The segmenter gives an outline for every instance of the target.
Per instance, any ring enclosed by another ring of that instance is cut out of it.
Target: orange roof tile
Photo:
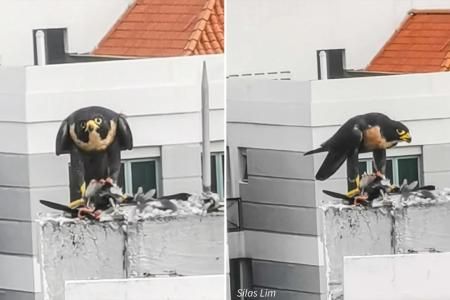
[[[393,35],[371,62],[366,70],[377,72],[406,73],[433,72],[450,70],[450,10],[413,10],[397,31]]]
[[[224,52],[224,0],[137,0],[133,4],[103,39],[92,54],[99,55],[137,57],[152,57],[179,56],[201,54],[215,54]]]

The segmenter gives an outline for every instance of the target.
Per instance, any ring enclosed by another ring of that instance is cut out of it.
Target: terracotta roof
[[[198,54],[215,54],[224,52],[224,0],[137,0],[133,4],[104,38],[92,53],[96,55],[139,57],[151,57],[178,56]]]
[[[450,10],[416,10],[410,12],[408,17],[372,61],[367,68],[368,71],[381,72],[404,73],[433,72],[440,71],[448,71],[450,66]]]

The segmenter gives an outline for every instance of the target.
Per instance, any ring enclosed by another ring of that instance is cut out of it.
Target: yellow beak
[[[99,125],[93,120],[89,120],[86,124],[85,132],[86,131],[91,131],[95,130],[99,128]]]
[[[400,136],[400,140],[405,141],[409,143],[410,143],[412,139],[410,134],[411,133],[407,132],[401,135]]]

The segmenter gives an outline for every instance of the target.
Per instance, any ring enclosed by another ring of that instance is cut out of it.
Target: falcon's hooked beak
[[[406,133],[401,134],[399,138],[400,138],[401,141],[404,141],[410,143],[412,139],[410,133],[408,132],[404,132]]]
[[[100,126],[93,120],[89,120],[86,124],[85,130],[86,132],[89,131],[91,132],[98,129]]]

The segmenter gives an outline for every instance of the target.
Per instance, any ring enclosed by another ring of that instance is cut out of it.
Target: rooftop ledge
[[[66,280],[145,278],[173,277],[195,275],[209,275],[222,274],[224,265],[223,248],[223,213],[215,213],[203,214],[201,209],[182,207],[178,206],[178,211],[174,213],[150,210],[141,215],[137,214],[129,207],[125,220],[100,222],[66,218],[59,216],[46,215],[37,220],[40,232],[40,254],[39,263],[41,276],[42,290],[45,299],[56,300],[64,300],[65,285]]]
[[[392,202],[393,206],[382,206],[375,208],[369,208],[337,204],[327,204],[320,207],[323,218],[323,234],[324,252],[327,269],[326,274],[328,285],[328,292],[332,299],[342,299],[343,290],[344,256],[359,256],[439,252],[450,252],[450,221],[448,217],[450,212],[450,190],[445,189],[433,192],[433,198],[425,198],[414,195],[401,199],[401,195],[389,196],[388,200]]]
[[[405,121],[414,121],[428,119],[446,119],[450,114],[450,87],[447,83],[450,79],[450,72],[429,73],[351,78],[327,80],[303,81],[290,81],[246,79],[239,78],[227,80],[228,122],[233,123],[248,123],[293,126],[334,126],[355,115],[373,111],[385,113],[395,119]]]

